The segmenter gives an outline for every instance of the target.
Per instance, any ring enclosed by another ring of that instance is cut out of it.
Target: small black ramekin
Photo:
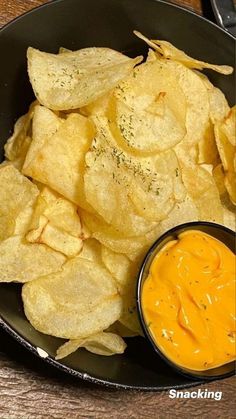
[[[149,340],[157,354],[169,365],[179,373],[185,376],[198,380],[200,379],[209,380],[224,378],[233,375],[235,372],[235,362],[231,362],[215,368],[202,371],[197,371],[185,368],[176,364],[172,361],[162,352],[153,338],[147,326],[142,308],[141,299],[143,284],[147,277],[148,276],[150,267],[153,260],[156,255],[167,242],[177,238],[179,234],[187,230],[199,230],[212,236],[224,243],[234,254],[235,252],[235,233],[231,230],[221,225],[209,222],[204,222],[201,221],[197,222],[191,222],[179,225],[168,231],[159,238],[157,240],[148,251],[142,265],[138,276],[137,287],[137,292],[136,296],[137,300],[138,313],[140,321],[145,337]]]

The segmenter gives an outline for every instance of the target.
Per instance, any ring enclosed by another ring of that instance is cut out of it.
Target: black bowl
[[[144,334],[151,343],[157,354],[169,365],[178,372],[183,375],[194,379],[200,379],[209,380],[223,378],[233,375],[235,371],[236,364],[234,361],[215,368],[203,371],[197,371],[182,367],[171,361],[160,349],[154,339],[145,321],[145,316],[143,312],[141,298],[143,285],[149,274],[150,267],[156,255],[169,241],[177,239],[180,234],[188,230],[199,230],[214,237],[223,243],[235,254],[235,233],[231,230],[221,225],[213,223],[200,221],[198,222],[193,222],[182,224],[171,229],[161,236],[152,246],[149,250],[145,258],[140,270],[137,285],[137,304],[140,321]]]
[[[26,71],[26,50],[29,45],[50,52],[57,52],[60,46],[75,49],[91,46],[101,46],[114,48],[133,56],[148,51],[144,43],[133,35],[132,30],[136,29],[153,38],[167,39],[193,56],[209,62],[234,65],[234,39],[226,32],[204,19],[184,9],[160,1],[150,0],[55,0],[22,16],[9,24],[0,31],[0,54],[1,58],[0,77],[0,162],[4,155],[3,146],[11,131],[16,118],[25,112],[33,98],[33,94]],[[20,294],[21,286],[14,284],[0,284],[0,324],[14,337],[38,356],[37,347],[44,349],[49,355],[45,360],[57,367],[78,377],[109,386],[150,390],[159,390],[178,387],[186,387],[197,383],[193,380],[179,375],[161,359],[157,357],[150,344],[143,338],[132,338],[128,340],[128,349],[122,356],[106,357],[97,356],[85,351],[81,350],[59,362],[54,360],[56,348],[61,344],[62,340],[41,334],[32,328],[24,315]],[[234,99],[234,76],[227,77],[211,72],[209,79],[222,89],[231,103]]]

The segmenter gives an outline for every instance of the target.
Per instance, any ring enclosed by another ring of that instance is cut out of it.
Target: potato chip
[[[138,154],[158,152],[171,148],[183,138],[186,132],[185,124],[186,112],[186,101],[183,92],[176,82],[175,77],[165,70],[165,62],[158,60],[144,63],[135,69],[132,75],[119,84],[114,91],[114,101],[109,114],[109,118],[111,125],[111,129],[123,148],[133,151]]]
[[[234,172],[228,172],[225,177],[225,185],[230,197],[231,201],[235,206],[236,204],[236,173]]]
[[[214,130],[214,126],[210,120],[209,123],[204,134],[204,137],[199,141],[197,145],[198,149],[198,164],[211,164],[215,167],[219,162],[219,155],[215,140]]]
[[[141,256],[142,258],[147,251],[149,246],[155,241],[153,240],[146,240],[150,233],[144,236],[131,238],[123,238],[122,236],[118,236],[107,233],[103,231],[98,231],[93,233],[93,237],[97,239],[101,243],[109,248],[113,251],[119,253],[125,253],[130,260],[134,261]]]
[[[229,196],[225,194],[221,199],[223,206],[223,224],[234,232],[235,232],[236,228],[236,218],[235,209],[230,200],[229,201]]]
[[[59,128],[54,134],[45,140],[44,138],[33,138],[31,146],[27,155],[23,169],[24,174],[32,178],[45,184],[76,204],[85,205],[85,200],[83,196],[83,174],[85,162],[84,160],[85,154],[89,148],[94,134],[94,128],[91,122],[86,118],[78,114],[71,113],[61,124]]]
[[[132,71],[133,67],[141,61],[142,57],[132,59],[118,52],[108,48],[87,48],[72,52],[64,52],[61,54],[53,54],[42,52],[33,48],[28,48],[27,54],[28,62],[28,71],[30,79],[34,92],[40,103],[49,108],[55,110],[64,110],[75,109],[87,105],[102,96],[114,87]]]
[[[236,159],[236,127],[235,123],[236,107],[233,107],[230,111],[227,116],[223,121],[219,122],[215,125],[215,134],[216,142],[222,163],[225,173],[225,186],[229,194],[232,203],[236,206],[236,169],[235,165]]]
[[[199,165],[189,164],[181,159],[182,171],[182,175],[183,181],[187,191],[193,199],[195,199],[199,198],[202,194],[208,190],[212,182],[213,182],[211,173],[210,173],[203,167]]]
[[[69,257],[73,257],[77,255],[81,250],[83,246],[83,242],[81,238],[73,236],[49,223],[44,227],[42,232],[38,241],[39,243],[43,243],[47,245],[53,249],[58,251]]]
[[[27,158],[25,162],[25,166],[27,166],[33,162],[35,157],[40,151],[51,137],[58,131],[60,126],[62,125],[64,121],[51,111],[43,106],[38,105],[35,107],[34,114],[32,124],[32,138],[33,140],[27,154]]]
[[[101,257],[104,264],[109,271],[116,280],[120,287],[122,287],[126,284],[127,280],[127,278],[131,273],[131,261],[123,254],[116,253],[104,246],[101,246]]]
[[[90,104],[84,107],[80,108],[79,112],[85,116],[100,115],[104,116],[108,113],[110,105],[111,105],[111,101],[113,98],[113,91],[114,90],[110,91],[105,95],[98,99],[94,101]]]
[[[91,231],[92,237],[96,239],[103,244],[108,247],[112,250],[119,253],[134,253],[138,252],[143,248],[143,244],[144,238],[142,237],[125,237],[120,233],[113,227],[98,217],[85,211],[80,211],[81,219],[89,229]]]
[[[119,91],[119,85],[115,90],[120,98],[124,100],[126,104],[132,107],[137,111],[150,105],[150,99],[155,99],[160,92],[166,92],[165,99],[168,105],[175,115],[180,124],[186,132],[185,141],[189,145],[196,144],[203,137],[209,121],[209,107],[208,90],[203,80],[193,71],[178,62],[157,58],[156,61],[143,64],[135,69],[136,76],[133,80],[133,84],[129,85],[126,81],[120,84],[121,88]],[[136,89],[140,95],[140,100],[137,100]],[[136,78],[141,79],[136,88]],[[156,97],[152,96],[157,92]],[[170,139],[170,146],[174,145],[172,144]]]
[[[0,240],[3,240],[12,235],[23,234],[27,231],[33,212],[33,208],[39,192],[36,186],[24,176],[11,164],[0,166],[0,192],[1,196],[0,201]]]
[[[220,120],[221,120],[229,113],[230,109],[227,101],[222,91],[216,87],[212,86],[212,90],[211,88],[209,95],[210,107],[210,116],[213,123],[215,123]]]
[[[125,255],[112,252],[111,250],[99,244],[99,242],[93,239],[89,239],[84,242],[84,246],[80,256],[92,261],[98,261],[102,260],[105,266],[116,280],[118,289],[122,299],[122,312],[119,320],[119,324],[115,329],[111,326],[108,331],[112,331],[119,334],[123,332],[122,336],[141,335],[142,333],[139,324],[136,307],[135,298],[136,282],[137,278],[136,274],[139,266],[135,261],[135,265],[131,264],[131,262]]]
[[[58,53],[61,54],[65,53],[72,52],[72,50],[62,47],[60,47]]]
[[[214,125],[217,121],[221,121],[224,117],[226,117],[230,110],[230,108],[226,99],[225,96],[221,90],[212,85],[208,78],[205,75],[201,74],[201,78],[202,78],[207,88],[208,92],[209,101],[210,109],[210,115],[211,121]]]
[[[107,224],[99,218],[85,211],[80,212],[82,221],[88,227],[91,232],[93,238],[95,238],[102,244],[110,249],[114,252],[119,253],[126,254],[129,259],[138,263],[143,259],[148,249],[158,237],[160,234],[159,228],[159,224],[152,230],[144,235],[135,237],[125,237],[121,234],[115,229],[111,226]]]
[[[79,257],[94,262],[92,261],[99,262],[98,261],[102,263],[101,254],[101,245],[96,239],[90,238],[86,240],[85,239],[83,246],[83,248],[79,256],[81,256]]]
[[[223,208],[220,199],[218,190],[215,184],[213,183],[212,183],[208,190],[202,194],[199,198],[195,200],[195,203],[198,209],[199,213],[199,219],[205,221],[214,222],[220,224],[224,223],[223,222]]]
[[[111,273],[116,280],[118,289],[122,299],[122,313],[119,322],[133,331],[138,334],[142,334],[141,333],[140,325],[137,312],[136,301],[136,289],[137,277],[138,271],[140,267],[137,263],[133,263],[124,255],[116,253],[112,251],[104,246],[102,246],[101,251],[102,259],[106,267]]]
[[[60,271],[61,268],[66,258],[61,254],[42,244],[31,244],[27,243],[22,236],[14,236],[0,242],[0,282],[19,282],[23,283],[34,280],[39,277]]]
[[[198,143],[204,136],[209,124],[210,110],[207,88],[202,80],[191,70],[180,63],[172,61],[166,61],[166,71],[170,71],[176,78],[176,80],[183,92],[185,96],[187,104],[186,123],[187,134],[184,140],[188,147]]]
[[[32,135],[35,141],[35,147],[37,144],[38,148],[34,150],[36,151],[43,147],[46,142],[56,133],[65,120],[59,117],[59,112],[53,112],[45,107],[40,105],[36,105],[34,115],[32,123]]]
[[[218,164],[213,170],[212,173],[217,187],[219,192],[220,196],[222,196],[226,193],[226,189],[224,181],[225,177],[224,169],[223,168],[222,164]]]
[[[158,221],[166,217],[173,205],[173,192],[174,186],[168,165],[163,168],[156,159],[132,156],[120,149],[110,131],[106,117],[97,116],[93,118],[97,129],[97,133],[92,145],[91,149],[86,156],[86,169],[84,179],[85,194],[87,200],[101,217],[108,223],[113,225],[118,231],[126,236],[136,236],[147,233],[153,229]],[[176,157],[173,153],[176,162]]]
[[[193,199],[196,206],[199,212],[199,220],[202,220],[221,223],[223,219],[223,214],[222,207],[218,190],[216,184],[212,175],[212,166],[210,166],[208,171],[206,165],[204,168],[203,166],[190,164],[181,160],[182,169],[182,173],[183,181],[187,191],[188,195]]]
[[[171,210],[174,206],[176,201],[181,202],[184,198],[186,194],[186,190],[182,182],[181,171],[175,152],[171,150],[167,150],[166,152],[160,153],[151,159],[154,166],[151,172],[152,166],[150,163],[148,170],[149,170],[145,177],[138,184],[136,180],[138,177],[132,179],[131,188],[132,188],[131,199],[138,213],[145,218],[154,221],[160,221],[166,218]]]
[[[44,213],[45,217],[49,220],[50,224],[58,228],[75,237],[81,237],[82,233],[82,228],[79,216],[77,212],[77,207],[71,202],[65,199],[61,195],[57,196],[55,193],[56,199],[53,203],[46,208]]]
[[[191,69],[196,69],[200,70],[205,69],[210,69],[215,71],[221,74],[228,75],[233,72],[233,67],[226,65],[219,65],[211,64],[192,58],[182,51],[177,48],[167,41],[161,40],[150,40],[143,35],[139,31],[134,31],[134,34],[144,41],[155,50],[166,58],[171,60],[178,61],[182,63],[186,66]]]
[[[49,223],[75,237],[80,237],[81,233],[81,225],[80,218],[78,214],[76,205],[64,198],[60,195],[54,191],[47,187],[43,186],[34,209],[34,212],[29,230],[31,231],[38,228],[39,220],[41,216],[45,217]]]
[[[225,134],[222,125],[223,124],[217,123],[214,128],[215,132],[215,137],[217,146],[223,166],[225,171],[234,171],[234,160],[235,148],[232,144],[228,139],[228,138]]]
[[[178,225],[189,222],[196,221],[200,220],[199,216],[199,212],[195,203],[193,199],[188,195],[186,195],[183,201],[179,203],[176,203],[174,207],[170,213],[169,213],[167,218],[160,223],[159,228],[159,236],[163,234],[170,229]]]
[[[22,292],[23,303],[26,316],[34,328],[45,334],[70,339],[84,338],[96,333],[98,333],[106,329],[120,317],[122,308],[121,299],[117,291],[115,281],[106,269],[96,261],[91,262],[78,256],[68,261],[58,273],[42,277],[24,286]]]
[[[135,175],[134,171],[138,175],[137,170],[141,173],[142,169],[140,162],[122,152],[117,146],[109,130],[106,118],[99,117],[97,116],[95,120],[97,130],[97,134],[93,142],[91,149],[86,156],[86,168],[84,178],[84,184],[86,200],[107,223],[111,224],[126,236],[135,236],[144,234],[152,229],[156,224],[148,222],[136,212],[131,199],[131,193],[130,188],[131,180]],[[139,175],[140,178],[139,182],[142,184],[144,177]],[[152,180],[150,172],[146,172],[151,180]],[[158,206],[156,212],[158,218]]]
[[[168,149],[179,143],[186,133],[186,129],[182,126],[177,117],[169,106],[165,98],[166,92],[161,92],[156,98],[151,96],[150,105],[141,110],[137,110],[135,107],[131,107],[119,99],[116,102],[115,116],[114,120],[110,117],[112,130],[115,135],[120,137],[121,141],[123,140],[127,149],[132,149],[140,153],[154,153]]]
[[[56,250],[61,252],[67,256],[70,257],[76,256],[82,249],[82,230],[79,216],[77,212],[77,207],[71,202],[67,200],[60,195],[46,187],[44,187],[39,196],[35,207],[34,212],[26,239],[31,242],[43,243]]]
[[[122,354],[127,346],[122,338],[116,334],[104,332],[100,332],[100,333],[83,338],[75,340],[71,340],[67,342],[58,348],[57,353],[55,359],[59,360],[66,357],[80,348],[83,347],[87,350],[98,355],[109,356],[116,354]]]
[[[24,163],[25,157],[31,142],[31,123],[37,103],[36,101],[31,104],[28,113],[20,117],[16,122],[14,127],[14,131],[11,137],[7,141],[4,147],[5,153],[6,158],[12,162],[17,169],[21,170]]]
[[[221,129],[224,134],[227,138],[229,142],[230,142],[232,146],[236,146],[236,105],[231,109],[230,109],[221,126]]]

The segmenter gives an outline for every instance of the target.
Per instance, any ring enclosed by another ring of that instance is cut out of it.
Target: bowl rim
[[[232,34],[222,27],[208,19],[196,12],[186,7],[172,3],[169,2],[165,0],[145,0],[154,3],[159,3],[171,8],[179,10],[183,12],[186,12],[193,16],[194,16],[204,21],[208,24],[216,28],[227,36],[231,39],[235,41],[235,37]],[[24,17],[40,10],[51,6],[56,4],[65,2],[65,0],[53,0],[53,3],[52,1],[42,4],[31,9],[17,16],[5,24],[0,28],[0,34],[2,32],[13,24],[14,24],[19,20]],[[135,0],[131,1],[135,2]]]
[[[223,379],[231,376],[235,374],[235,369],[236,361],[232,361],[228,364],[232,364],[232,371],[223,374],[219,374],[214,376],[208,376],[203,373],[198,374],[194,374],[194,370],[189,370],[182,367],[172,361],[162,352],[157,344],[154,340],[151,334],[148,329],[143,312],[141,300],[142,289],[143,281],[145,281],[144,277],[144,273],[146,266],[150,259],[155,253],[156,248],[169,236],[176,234],[180,230],[191,230],[192,227],[202,226],[209,227],[213,227],[220,230],[225,232],[235,238],[235,234],[234,231],[223,225],[216,223],[204,221],[192,221],[194,222],[189,222],[178,225],[168,230],[158,238],[148,250],[144,258],[140,269],[138,273],[137,279],[136,296],[136,303],[139,320],[144,334],[146,338],[149,342],[157,354],[171,367],[178,373],[188,378],[196,380],[203,380],[209,382],[209,381]]]
[[[37,347],[31,343],[16,331],[15,331],[13,327],[9,325],[7,321],[2,318],[0,313],[0,327],[6,332],[21,345],[43,361],[63,372],[68,374],[73,377],[97,385],[115,390],[146,391],[144,392],[159,391],[167,391],[171,389],[186,389],[204,384],[204,380],[200,379],[191,381],[183,384],[175,384],[170,387],[170,385],[160,386],[162,385],[152,385],[144,386],[114,382],[108,379],[98,378],[94,376],[72,368],[54,359],[52,356],[42,357],[38,351],[39,347]],[[191,380],[190,376],[185,378],[187,378]],[[213,377],[211,381],[216,380]]]

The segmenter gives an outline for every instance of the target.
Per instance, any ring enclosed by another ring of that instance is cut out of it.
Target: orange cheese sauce
[[[181,233],[177,239],[167,243],[155,257],[151,265],[149,274],[143,285],[141,300],[145,321],[154,340],[159,348],[169,360],[180,366],[199,371],[213,368],[224,364],[236,359],[235,332],[235,266],[236,262],[234,253],[221,242],[211,236],[197,230]]]

